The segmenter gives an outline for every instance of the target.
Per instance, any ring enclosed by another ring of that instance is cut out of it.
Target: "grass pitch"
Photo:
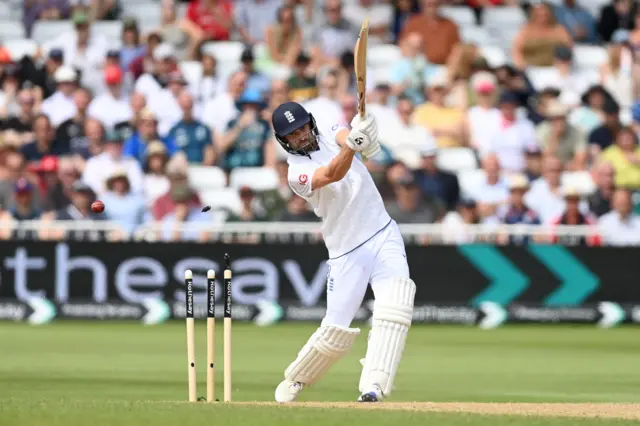
[[[308,324],[289,324],[266,328],[236,323],[233,329],[233,404],[187,404],[186,334],[183,321],[150,328],[135,323],[59,323],[36,328],[21,324],[0,323],[0,426],[92,426],[125,425],[184,426],[208,424],[231,425],[372,425],[605,425],[640,425],[640,341],[637,328],[599,330],[592,327],[508,327],[484,332],[475,328],[440,326],[413,326],[390,403],[381,404],[352,404],[358,395],[359,360],[365,352],[366,326],[349,356],[339,362],[321,382],[301,394],[301,405],[281,406],[270,403],[284,369],[316,327]],[[196,322],[199,395],[205,395],[205,321]],[[217,397],[222,399],[222,327],[217,331]]]

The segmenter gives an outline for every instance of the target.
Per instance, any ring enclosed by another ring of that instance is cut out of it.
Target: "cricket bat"
[[[354,60],[358,102],[358,111],[361,118],[364,118],[366,114],[366,102],[365,98],[366,92],[366,78],[367,56],[367,48],[369,24],[369,19],[365,18],[362,24],[358,39],[355,46],[354,53]],[[362,154],[363,160],[367,160],[366,156]]]

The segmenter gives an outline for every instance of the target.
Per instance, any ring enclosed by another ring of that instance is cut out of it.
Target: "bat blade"
[[[354,51],[356,82],[358,98],[358,109],[361,117],[365,117],[366,105],[365,99],[366,87],[366,74],[367,48],[369,24],[369,19],[366,17],[362,24],[358,39],[356,43]]]

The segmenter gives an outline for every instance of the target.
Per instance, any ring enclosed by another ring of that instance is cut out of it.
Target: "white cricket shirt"
[[[354,158],[351,167],[343,179],[319,189],[312,190],[312,176],[317,168],[328,165],[341,149],[335,140],[336,135],[343,127],[336,124],[325,132],[321,131],[318,142],[320,149],[310,154],[311,157],[288,154],[288,175],[289,185],[295,193],[305,199],[313,206],[315,214],[322,219],[322,233],[330,258],[336,258],[350,252],[364,243],[386,226],[391,220],[384,206],[382,198],[368,170],[358,158]]]

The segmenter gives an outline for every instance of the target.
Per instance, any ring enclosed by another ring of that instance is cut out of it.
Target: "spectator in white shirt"
[[[220,138],[227,130],[228,123],[239,115],[239,111],[236,105],[236,101],[240,99],[246,88],[248,76],[244,71],[237,71],[231,75],[228,81],[226,91],[217,95],[206,103],[204,107],[201,119],[214,133],[214,140]]]
[[[104,80],[107,88],[106,92],[96,97],[89,106],[88,115],[93,118],[98,119],[107,128],[113,128],[116,124],[132,119],[132,112],[130,107],[128,98],[124,93],[122,87],[123,74],[120,68],[115,65],[110,65],[104,69]]]
[[[178,123],[184,115],[178,101],[180,96],[186,89],[187,83],[180,71],[174,71],[167,76],[167,87],[148,98],[148,103],[149,107],[153,112],[157,119],[158,123],[158,134],[161,136],[166,136],[174,125]],[[194,117],[199,118],[200,112],[197,107],[194,112]]]
[[[122,137],[118,132],[112,131],[108,131],[104,143],[104,149],[102,153],[89,159],[86,164],[82,178],[83,182],[90,186],[98,196],[106,191],[106,180],[118,169],[124,170],[128,178],[133,193],[141,193],[143,189],[143,176],[142,171],[136,159],[122,156],[122,152],[123,142]]]
[[[603,239],[606,244],[615,246],[634,245],[640,245],[640,216],[633,211],[632,194],[630,190],[622,188],[618,188],[613,195],[613,210],[599,218],[599,228]]]
[[[305,103],[304,106],[306,110],[313,114],[319,128],[328,128],[342,121],[342,112],[340,104],[338,100],[338,78],[335,71],[329,71],[321,80],[319,90],[319,96]]]
[[[389,4],[372,0],[357,0],[346,3],[344,9],[344,18],[355,28],[360,27],[364,16],[370,17],[369,37],[368,42],[372,44],[380,44],[387,43],[390,38],[390,27],[393,16],[393,7]]]
[[[507,183],[501,175],[500,163],[497,157],[492,154],[488,154],[482,160],[482,167],[485,173],[482,180],[478,181],[470,190],[468,195],[476,202],[479,215],[486,221],[493,219],[499,206],[507,202],[509,197],[509,191]]]
[[[160,141],[153,141],[148,144],[146,151],[146,155],[144,169],[144,192],[147,205],[151,208],[155,200],[169,191],[170,184],[167,175],[167,163],[169,158],[165,144]]]
[[[48,116],[53,126],[56,127],[63,122],[73,117],[76,113],[76,107],[73,95],[77,86],[77,73],[73,68],[66,66],[62,66],[55,72],[54,77],[56,84],[56,92],[51,96],[42,102],[41,108],[41,112]]]
[[[200,61],[202,68],[202,75],[195,81],[190,81],[190,89],[197,105],[204,106],[205,103],[224,91],[223,81],[217,69],[217,60],[213,52],[201,49],[200,56]]]
[[[491,144],[491,135],[498,133],[501,129],[503,121],[501,113],[495,105],[496,97],[497,81],[494,75],[485,71],[481,71],[473,75],[470,81],[471,88],[476,98],[476,105],[470,108],[466,113],[466,126],[469,139],[469,143],[473,148],[483,152],[489,151]]]
[[[175,50],[169,43],[162,43],[156,47],[153,53],[153,72],[147,72],[141,75],[136,82],[135,87],[135,91],[144,95],[150,105],[150,97],[160,92],[166,83],[169,73],[177,69]]]
[[[495,154],[499,159],[501,168],[509,172],[521,172],[525,166],[525,152],[527,148],[536,144],[536,138],[535,129],[531,121],[523,117],[518,117],[517,110],[520,101],[518,95],[514,92],[504,92],[501,96],[499,102],[499,107],[501,114],[501,125],[499,130],[491,136],[489,151]]]
[[[311,51],[312,62],[311,67],[317,69],[324,65],[338,66],[341,55],[348,51],[352,51],[355,44],[358,32],[358,28],[352,26],[350,22],[343,17],[342,10],[342,5],[340,0],[326,0],[324,4],[324,23],[313,36],[314,45]]]

